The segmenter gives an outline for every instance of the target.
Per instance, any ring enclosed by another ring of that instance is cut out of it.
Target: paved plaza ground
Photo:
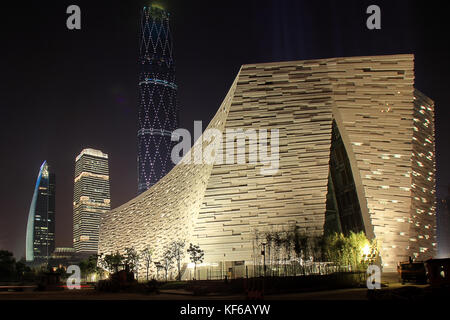
[[[6,291],[0,292],[0,300],[247,300],[246,294],[222,295],[194,295],[190,292],[183,290],[161,290],[159,294],[125,293],[112,293],[98,292],[91,288],[83,288],[79,290],[45,291],[41,292],[31,291],[16,292],[12,291]],[[264,300],[359,300],[361,301],[368,300],[367,288],[353,288],[345,289],[313,292],[291,293],[268,295],[264,296]],[[396,273],[384,274],[382,280],[383,286],[382,290],[394,290],[400,288],[407,288],[398,282],[398,277]],[[426,288],[427,285],[408,284],[407,287]]]

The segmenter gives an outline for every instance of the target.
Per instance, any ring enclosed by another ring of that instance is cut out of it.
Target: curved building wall
[[[193,222],[201,205],[212,167],[212,164],[188,164],[180,163],[154,186],[147,191],[120,207],[102,215],[99,242],[99,254],[121,251],[128,247],[133,247],[139,252],[149,246],[154,250],[153,261],[162,261],[164,250],[169,243],[175,240],[190,240],[192,233]],[[209,125],[209,129],[223,130],[233,97],[236,85],[236,80],[221,106]],[[206,147],[208,144],[199,139],[194,146]],[[194,154],[188,153],[185,158],[190,158]]]
[[[328,60],[314,60],[301,62],[274,63],[243,66],[238,76],[238,83],[226,124],[226,129],[242,128],[243,130],[256,129],[279,129],[279,169],[274,175],[261,175],[263,164],[251,165],[229,164],[214,166],[210,177],[201,209],[195,223],[193,242],[198,244],[205,250],[205,262],[253,261],[255,252],[260,257],[259,250],[253,250],[253,239],[256,231],[281,230],[296,224],[305,232],[312,235],[322,235],[325,218],[332,123],[332,115],[331,84],[327,77],[319,76],[320,73],[327,74],[328,68]]]
[[[156,249],[155,260],[161,259],[162,250],[168,243],[179,238],[199,245],[205,252],[205,263],[215,263],[239,261],[249,263],[253,262],[253,237],[255,231],[280,230],[296,225],[310,235],[322,235],[324,230],[333,121],[335,120],[349,159],[365,231],[370,238],[376,237],[381,244],[383,264],[389,269],[394,268],[397,262],[407,259],[412,250],[411,241],[418,231],[411,227],[411,213],[418,204],[412,201],[414,116],[414,57],[410,55],[340,58],[250,65],[243,66],[224,102],[209,126],[225,131],[233,129],[252,130],[279,130],[279,141],[268,148],[279,147],[278,171],[270,175],[262,175],[260,170],[268,166],[264,163],[246,164],[178,165],[161,181],[137,198],[105,215],[102,222],[99,253],[107,253],[133,246],[139,251],[148,245]],[[431,227],[428,238],[420,246],[429,248],[426,255],[433,255],[433,231]],[[430,206],[428,224],[432,224],[434,212]],[[426,198],[433,204],[433,194],[429,193]],[[432,181],[427,186],[430,191],[435,189]],[[250,139],[246,144],[249,151],[253,143]],[[435,164],[433,159],[424,166]]]

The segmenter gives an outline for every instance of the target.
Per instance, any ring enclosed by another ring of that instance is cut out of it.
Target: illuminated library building
[[[381,261],[385,270],[395,269],[398,262],[412,257],[422,261],[431,258],[436,251],[434,109],[434,102],[414,88],[414,55],[399,55],[353,57],[246,65],[242,66],[222,104],[207,128],[224,132],[229,128],[279,130],[279,170],[271,175],[261,175],[260,170],[265,164],[211,164],[179,163],[164,177],[149,189],[130,201],[102,215],[98,253],[112,253],[133,246],[138,252],[149,246],[154,249],[153,261],[162,261],[163,250],[173,241],[181,239],[200,246],[205,252],[204,264],[227,270],[233,265],[251,266],[254,262],[253,240],[255,231],[286,230],[296,224],[306,235],[319,236],[330,230],[346,233],[362,231],[371,239],[376,238],[380,248]],[[200,138],[195,144],[205,149],[209,140]]]

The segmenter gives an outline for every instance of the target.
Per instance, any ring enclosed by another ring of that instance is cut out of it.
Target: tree
[[[146,279],[148,282],[149,278],[149,272],[150,266],[152,262],[152,258],[153,250],[148,246],[141,252],[141,256],[145,264],[146,268]]]
[[[366,236],[363,232],[357,233],[350,232],[349,236],[345,236],[342,234],[336,234],[330,235],[325,238],[324,253],[326,258],[330,261],[334,262],[336,266],[344,266],[350,270],[355,270],[362,269],[368,262],[368,258],[375,259],[377,254],[377,246],[375,240],[372,241],[368,240]],[[370,257],[367,257],[364,253],[367,247],[370,252]]]
[[[197,263],[202,263],[204,258],[204,251],[200,249],[200,247],[191,243],[187,251],[189,253],[191,262],[194,263],[194,277],[196,273],[196,267]]]
[[[181,262],[185,254],[184,252],[185,242],[184,240],[178,240],[180,241],[175,241],[171,243],[171,247],[172,255],[175,260],[177,263],[177,268],[178,272],[177,279],[179,282],[181,279]]]
[[[79,265],[81,273],[87,281],[87,276],[90,274],[99,272],[97,265],[98,256],[96,255],[91,255],[86,259],[81,261]]]
[[[293,236],[292,232],[287,231],[285,234],[285,237],[283,238],[284,254],[284,267],[285,277],[287,274],[287,262],[291,260],[291,251],[293,240]]]
[[[265,235],[267,251],[268,251],[267,262],[267,263],[270,267],[271,263],[271,250],[273,242],[273,236],[271,232],[266,232]]]
[[[107,255],[106,254],[104,258],[101,258],[101,263],[105,269],[109,271],[110,273],[115,272],[116,274],[119,270],[119,266],[123,266],[125,257],[122,255],[117,251],[116,253],[112,253]]]
[[[254,236],[252,241],[253,257],[253,267],[254,265],[253,272],[255,276],[257,272],[259,276],[260,273],[261,260],[260,257],[261,257],[260,252],[262,255],[262,245],[260,239],[260,235],[257,229],[254,229]],[[258,269],[255,268],[258,267]]]
[[[279,274],[280,254],[281,249],[283,244],[283,241],[280,232],[274,232],[273,235],[273,240],[275,252],[275,259],[277,271],[277,277]]]
[[[124,263],[125,269],[132,272],[137,273],[138,269],[137,271],[140,256],[134,248],[125,248]]]
[[[26,272],[31,272],[31,268],[27,266],[24,258],[18,261],[14,258],[13,253],[6,250],[0,250],[0,281],[5,281],[22,280]]]
[[[307,241],[307,237],[305,235],[301,234],[300,229],[297,225],[293,230],[293,249],[296,256],[296,259],[300,265],[303,259],[303,255],[305,251]]]
[[[13,253],[10,252],[5,250],[0,250],[0,280],[6,280],[4,281],[12,280],[15,278],[16,272],[16,262],[13,256]]]
[[[341,267],[346,264],[346,243],[344,235],[340,233],[336,233],[327,236],[325,240],[326,244],[325,245],[325,251],[326,259],[334,263],[336,267]]]
[[[16,262],[16,266],[15,266],[17,277],[20,280],[24,277],[25,273],[30,272],[31,272],[31,268],[26,265],[25,259],[22,258],[22,259]]]
[[[172,268],[173,262],[174,257],[171,248],[166,248],[163,255],[163,265],[162,263],[163,268],[165,271],[165,278],[167,282],[168,280],[168,271]]]
[[[322,241],[322,237],[320,236],[313,236],[309,238],[309,251],[313,261],[317,261],[321,260],[322,254],[322,247],[321,245]]]

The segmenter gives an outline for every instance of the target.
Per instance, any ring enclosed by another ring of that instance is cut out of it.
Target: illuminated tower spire
[[[141,14],[140,54],[139,58],[140,68],[139,84],[140,100],[138,119],[138,130],[137,134],[138,142],[138,194],[143,193],[163,177],[172,169],[171,152],[173,144],[171,140],[171,132],[177,128],[178,122],[178,110],[176,100],[177,86],[175,82],[175,65],[173,57],[173,46],[169,22],[169,14],[159,5],[153,3],[150,7],[143,7]]]

